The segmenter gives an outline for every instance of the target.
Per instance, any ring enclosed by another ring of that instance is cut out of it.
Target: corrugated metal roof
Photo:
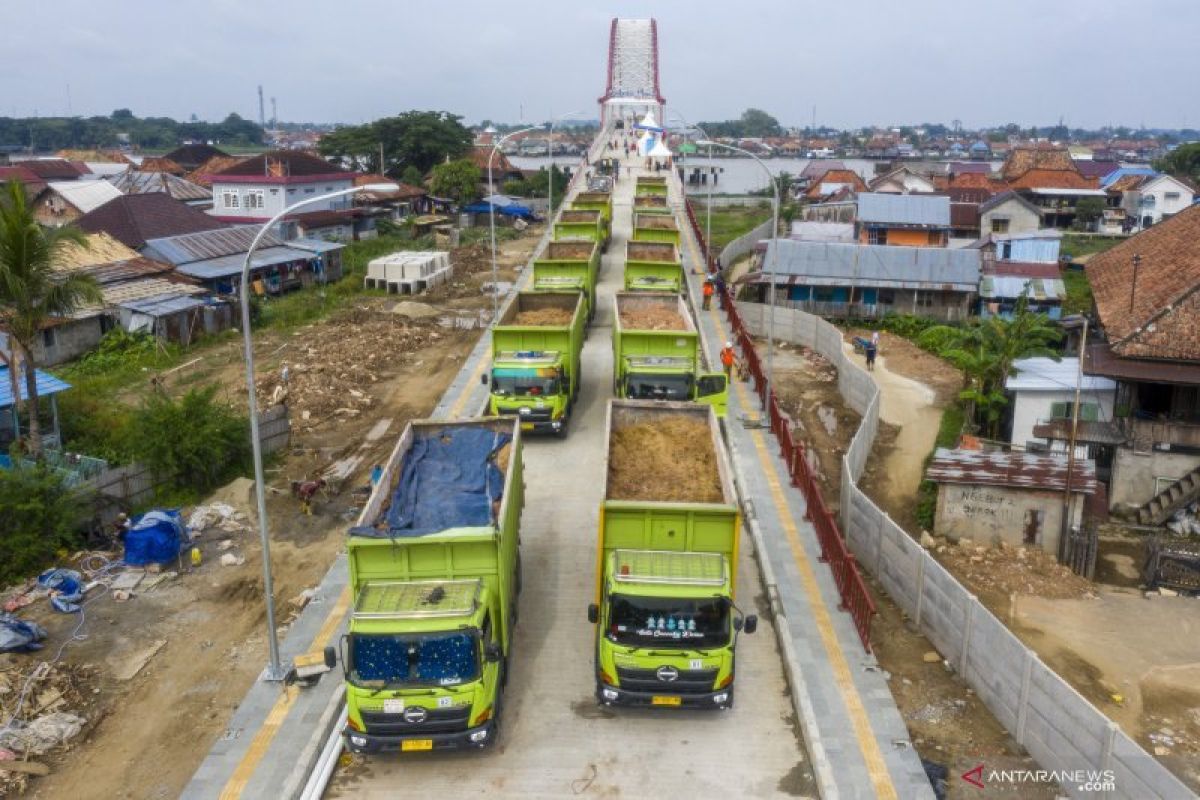
[[[50,374],[39,370],[35,370],[37,390],[39,397],[44,397],[72,388],[69,384]],[[3,365],[0,369],[0,408],[11,407],[14,403],[9,372],[9,367]],[[28,396],[24,374],[18,382],[21,400],[27,400]]]
[[[972,249],[953,249],[791,241],[778,240],[779,256],[775,272],[780,275],[814,278],[837,279],[843,283],[869,285],[864,281],[877,281],[880,286],[894,285],[900,288],[944,288],[962,291],[976,291],[980,276],[980,251]],[[776,239],[768,242],[766,258],[763,262],[764,272],[771,266]]]
[[[166,193],[175,199],[183,201],[196,200],[211,200],[212,196],[211,190],[166,172],[146,172],[130,170],[108,179],[118,190],[126,194]]]
[[[1099,189],[1071,188],[1049,187],[1036,187],[1028,189],[1034,194],[1048,196],[1082,196],[1105,197],[1106,191]]]
[[[261,227],[257,225],[242,225],[168,237],[147,240],[146,246],[153,254],[172,263],[177,266],[247,252]],[[267,233],[258,246],[263,249],[284,245],[283,241],[273,234]]]
[[[175,283],[162,278],[147,278],[131,281],[103,288],[104,302],[109,305],[124,305],[130,302],[167,295],[178,296],[192,296],[208,293],[205,289],[197,285]]]
[[[989,485],[1047,491],[1065,491],[1068,462],[1066,455],[995,451],[986,451],[938,448],[926,471],[926,478],[932,482],[971,485]],[[1094,462],[1086,459],[1075,459],[1071,475],[1071,490],[1090,495],[1097,489]]]
[[[979,295],[984,299],[999,298],[1016,298],[1025,295],[1034,300],[1058,299],[1065,296],[1065,283],[1060,279],[1056,279],[1002,275],[986,275],[981,278],[979,286]]]
[[[1064,389],[1075,390],[1078,372],[1078,357],[1064,357],[1059,362],[1045,356],[1016,360],[1013,365],[1018,372],[1006,380],[1005,388],[1010,391],[1060,391]],[[1115,391],[1116,383],[1108,378],[1084,375],[1081,384],[1082,391]]]
[[[245,257],[244,252],[187,263],[178,267],[177,272],[202,280],[212,280],[241,274]],[[313,252],[279,246],[275,247],[257,249],[251,263],[251,271],[292,261],[311,261],[314,256]]]
[[[194,297],[177,294],[162,294],[156,296],[127,301],[120,304],[121,307],[132,311],[154,317],[166,316],[206,305],[205,300]]]
[[[54,191],[82,213],[87,213],[115,198],[121,196],[121,192],[114,187],[107,180],[96,180],[54,181],[48,183],[49,188]]]
[[[287,241],[287,246],[320,254],[346,248],[345,243],[333,242],[311,238],[301,237]]]
[[[790,238],[800,241],[827,242],[838,242],[851,243],[855,241],[854,228],[853,223],[844,223],[796,220],[792,222],[790,234]]]
[[[882,223],[900,225],[919,225],[945,227],[950,226],[950,199],[945,196],[914,194],[902,195],[882,193],[859,193],[857,197],[857,219],[863,223]]]

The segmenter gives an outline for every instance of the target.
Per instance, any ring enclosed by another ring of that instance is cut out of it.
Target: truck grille
[[[362,711],[362,718],[368,733],[378,735],[397,735],[449,733],[467,730],[471,706],[461,706],[447,709],[428,709],[426,720],[418,723],[406,721],[402,714],[396,714],[367,711]]]
[[[514,416],[525,422],[549,422],[552,418],[552,410],[548,408],[531,408],[530,413],[526,414],[518,414],[515,409],[502,409],[499,415],[506,416]]]
[[[673,694],[700,694],[714,692],[714,683],[718,673],[718,669],[684,670],[677,670],[678,677],[671,681],[660,679],[657,668],[641,669],[618,667],[617,672],[620,688],[640,692],[669,692]]]

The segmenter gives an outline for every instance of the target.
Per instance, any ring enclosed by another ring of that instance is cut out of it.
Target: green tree
[[[474,163],[466,159],[459,159],[434,166],[432,170],[431,190],[434,195],[452,198],[461,206],[466,205],[479,197],[479,183],[481,179],[481,171]]]
[[[342,127],[322,137],[317,149],[325,156],[352,159],[369,171],[395,176],[411,165],[423,174],[448,158],[454,159],[463,156],[473,141],[472,133],[461,124],[461,117],[445,112],[413,110],[358,126]],[[380,145],[384,151],[384,163],[380,163]]]
[[[742,113],[740,120],[742,131],[741,135],[747,137],[765,137],[781,135],[782,129],[777,119],[763,110],[755,108],[749,108]]]
[[[424,177],[421,171],[415,167],[410,165],[404,168],[400,178],[403,183],[416,187],[423,186]]]
[[[218,485],[233,472],[243,470],[248,463],[250,451],[248,420],[215,399],[218,386],[214,384],[200,389],[191,389],[178,401],[158,392],[150,396],[138,411],[133,423],[133,439],[136,457],[144,461],[156,475],[179,487],[205,492]]]
[[[26,391],[28,398],[28,451],[40,456],[42,446],[38,409],[38,396],[33,345],[48,320],[69,315],[85,302],[101,302],[101,289],[92,277],[75,272],[63,273],[55,270],[55,264],[62,256],[64,248],[72,244],[86,246],[86,240],[78,229],[67,227],[46,230],[36,222],[21,184],[10,180],[0,201],[0,320],[8,330],[13,350],[25,364]]]
[[[1095,222],[1102,217],[1105,207],[1104,201],[1097,197],[1083,197],[1076,204],[1076,214],[1073,225],[1077,230],[1083,231],[1092,230]]]
[[[1200,142],[1181,145],[1162,158],[1154,162],[1154,168],[1178,178],[1188,179],[1194,183],[1200,183]]]
[[[73,549],[77,544],[77,531],[84,514],[84,505],[78,493],[66,487],[60,473],[42,463],[25,467],[18,462],[12,469],[0,470],[0,526],[0,583],[7,585],[37,572],[53,559],[58,549]]]

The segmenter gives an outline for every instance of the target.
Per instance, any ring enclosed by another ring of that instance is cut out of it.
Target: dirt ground
[[[178,795],[214,741],[226,733],[227,720],[266,663],[260,551],[252,511],[252,482],[241,478],[212,497],[243,512],[240,524],[207,530],[197,540],[203,563],[194,569],[186,559],[160,576],[149,576],[130,599],[119,603],[103,588],[92,589],[79,637],[65,648],[59,676],[34,684],[33,697],[85,717],[83,733],[37,760],[50,766],[50,776],[1,784],[35,798],[172,798]],[[457,251],[451,258],[460,269],[454,282],[415,300],[431,305],[436,313],[418,319],[393,312],[398,299],[365,295],[357,306],[292,332],[269,330],[256,338],[260,398],[268,399],[281,384],[284,364],[290,369],[285,391],[293,426],[290,447],[268,467],[268,502],[278,616],[284,630],[302,607],[301,593],[319,582],[342,543],[340,533],[358,511],[371,467],[384,458],[408,419],[428,416],[476,341],[479,331],[438,323],[447,317],[474,318],[490,314],[491,300],[480,292],[480,281],[492,279],[486,251],[478,246]],[[201,362],[168,376],[164,389],[177,393],[193,383],[220,382],[234,402],[246,392],[239,343],[224,343],[202,350]],[[48,628],[47,649],[31,656],[0,655],[0,676],[16,663],[22,670],[54,653],[79,622],[79,616],[54,613],[43,598],[20,612]],[[538,226],[503,247],[501,280],[514,280],[516,267],[529,258],[542,230]],[[303,515],[289,490],[289,482],[321,475],[337,478],[316,499],[312,516]],[[0,679],[0,704],[7,719],[13,696],[7,681]],[[64,687],[67,702],[54,705],[53,691]],[[221,564],[227,554],[238,564]]]

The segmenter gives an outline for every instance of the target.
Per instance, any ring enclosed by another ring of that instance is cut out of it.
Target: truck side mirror
[[[485,646],[484,653],[486,661],[490,663],[494,663],[500,661],[502,657],[502,651],[500,645],[496,643],[490,643]]]
[[[599,607],[595,604],[589,604],[587,610],[587,618],[590,624],[597,624],[599,620]]]
[[[736,632],[742,632],[744,620],[740,617],[734,617],[733,622],[733,627]]]
[[[756,615],[748,615],[745,619],[743,627],[743,632],[747,634],[752,634],[756,632],[758,619]]]
[[[489,376],[485,373],[480,375],[480,381],[482,385],[488,385],[489,381]]]
[[[337,649],[333,646],[326,646],[323,651],[324,665],[330,669],[333,669],[337,664]]]

